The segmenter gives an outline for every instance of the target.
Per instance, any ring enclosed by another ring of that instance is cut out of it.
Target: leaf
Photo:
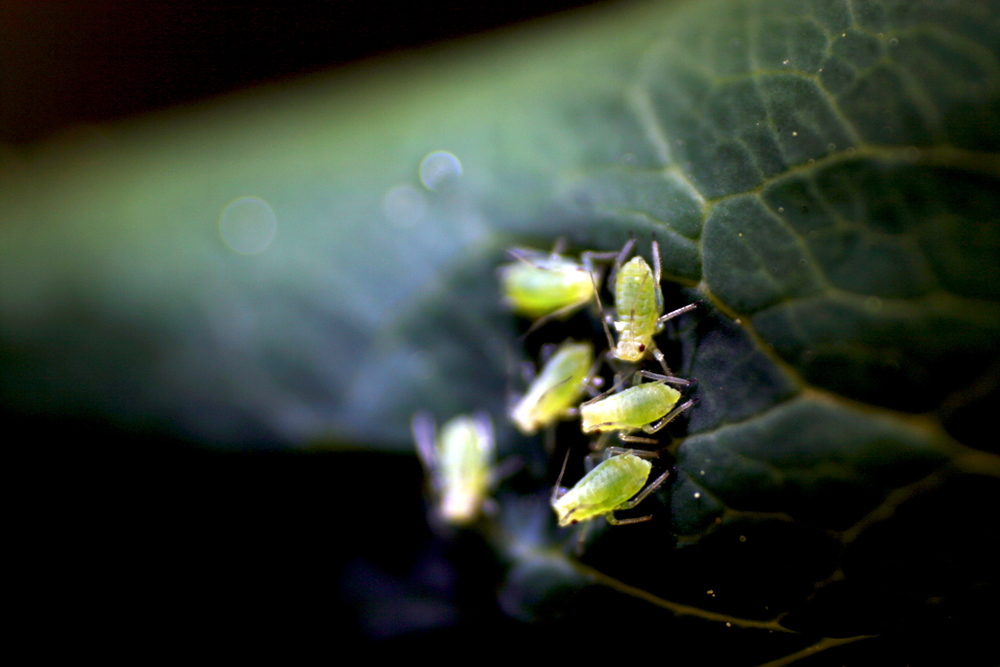
[[[71,159],[34,155],[0,193],[0,313],[5,354],[0,392],[14,411],[100,411],[126,421],[153,414],[200,442],[233,446],[315,443],[409,451],[408,421],[417,408],[445,417],[487,407],[499,425],[514,363],[527,356],[512,317],[500,310],[493,271],[511,244],[549,245],[562,235],[576,248],[615,250],[634,231],[645,254],[654,231],[663,256],[667,305],[703,302],[658,338],[674,370],[697,379],[696,406],[669,428],[672,482],[637,509],[656,514],[647,524],[600,530],[580,559],[571,556],[573,536],[555,529],[545,498],[558,466],[503,423],[499,440],[528,463],[499,493],[502,511],[483,530],[507,565],[498,600],[505,613],[522,621],[572,627],[626,615],[632,632],[701,633],[695,656],[751,664],[829,650],[836,661],[852,646],[873,646],[926,658],[960,630],[993,624],[1000,537],[988,513],[1000,494],[1000,465],[993,425],[1000,375],[1000,200],[1000,3],[956,3],[717,0],[625,8],[534,39],[426,55],[423,72],[382,64],[381,80],[320,79],[294,90],[101,132],[103,148],[76,147]],[[219,236],[219,218],[230,202],[252,195],[274,212],[277,235],[262,253],[239,254]],[[582,315],[532,334],[534,345],[602,335],[594,320]],[[439,188],[420,182],[422,159],[445,150],[462,164]],[[571,422],[558,430],[560,448],[580,438]]]

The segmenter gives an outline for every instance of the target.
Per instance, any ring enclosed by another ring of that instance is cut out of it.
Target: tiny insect
[[[521,432],[530,435],[562,418],[576,415],[576,405],[584,393],[592,384],[595,370],[593,346],[588,342],[579,343],[568,339],[556,350],[530,385],[527,391],[510,412],[510,417]]]
[[[650,484],[646,485],[652,466],[640,456],[655,456],[654,452],[639,452],[632,450],[620,450],[624,453],[607,458],[587,474],[568,490],[560,486],[568,457],[568,453],[550,500],[558,519],[559,526],[563,527],[603,516],[612,526],[637,523],[652,519],[651,515],[636,518],[616,519],[614,512],[633,508],[664,483],[669,474],[669,469]]]
[[[631,237],[616,259],[614,274],[615,318],[613,324],[619,336],[617,345],[613,339],[605,321],[605,330],[611,350],[611,357],[628,362],[639,362],[650,352],[661,365],[666,375],[672,375],[663,355],[656,345],[652,337],[662,330],[665,322],[695,308],[698,303],[693,303],[663,315],[663,297],[661,287],[661,265],[658,242],[653,238],[652,247],[654,269],[650,267],[642,257],[636,256],[623,265],[622,263],[631,251],[635,241]]]
[[[433,417],[425,412],[417,412],[412,419],[412,429],[418,453],[438,502],[437,510],[445,522],[460,526],[469,524],[477,518],[487,498],[493,479],[495,448],[493,429],[489,416],[483,413],[455,417],[442,427],[440,436],[436,437]]]
[[[627,389],[621,390],[618,382],[608,391],[580,405],[582,432],[609,434],[616,431],[622,441],[656,444],[656,440],[628,434],[639,429],[649,434],[654,434],[681,413],[693,405],[692,399],[675,408],[682,394],[666,383],[688,386],[690,382],[682,379],[639,370],[634,377],[637,381],[643,378],[651,379],[655,382],[638,383]],[[603,446],[602,438],[596,448]]]
[[[593,266],[595,261],[616,258],[616,253],[597,253],[588,251],[581,254],[580,263],[560,254],[563,244],[560,239],[551,253],[525,248],[510,249],[509,254],[517,261],[500,266],[499,273],[504,302],[511,310],[533,318],[540,318],[532,325],[531,330],[552,319],[565,316],[586,305],[595,298],[596,289],[601,280],[601,272]]]

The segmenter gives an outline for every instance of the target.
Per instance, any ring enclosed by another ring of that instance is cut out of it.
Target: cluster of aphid
[[[612,432],[624,443],[656,444],[657,440],[633,434],[640,430],[652,436],[693,403],[689,400],[678,406],[682,394],[671,385],[686,386],[691,382],[673,376],[653,339],[667,320],[695,308],[695,303],[663,315],[659,251],[655,238],[652,244],[654,269],[638,256],[626,261],[635,244],[632,238],[619,253],[582,252],[579,262],[562,254],[559,246],[550,253],[526,249],[510,250],[515,261],[499,268],[504,301],[513,311],[536,319],[529,332],[554,318],[565,316],[593,302],[599,310],[610,349],[595,359],[592,343],[566,340],[547,358],[525,393],[510,410],[509,417],[520,431],[529,435],[554,426],[558,420],[580,416],[583,434],[600,434],[586,460],[590,468],[598,451],[604,459],[569,490],[560,486],[569,456],[568,451],[550,500],[561,527],[603,516],[612,524],[638,523],[652,517],[616,519],[613,512],[633,508],[666,481],[669,470],[647,485],[652,466],[646,459],[657,456],[657,452],[605,446]],[[431,416],[419,412],[412,421],[418,451],[439,500],[440,516],[449,523],[466,524],[475,519],[493,481],[494,438],[488,415],[458,417],[446,424],[437,438]],[[601,263],[615,262],[608,284],[613,286],[615,313],[607,316],[600,301]],[[615,384],[605,393],[597,393],[602,380],[596,373],[606,360],[615,370]],[[649,355],[658,361],[663,374],[636,368]],[[619,337],[616,344],[607,323],[611,322]],[[593,397],[581,402],[588,392]]]

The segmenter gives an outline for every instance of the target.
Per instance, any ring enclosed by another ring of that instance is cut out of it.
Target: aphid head
[[[646,350],[646,345],[634,340],[620,340],[616,348],[616,356],[623,361],[636,362],[640,361],[644,358]]]

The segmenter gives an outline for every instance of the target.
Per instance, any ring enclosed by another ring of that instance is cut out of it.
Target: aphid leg
[[[494,466],[489,475],[489,485],[492,487],[515,473],[524,466],[524,462],[519,456],[510,456]]]
[[[544,450],[549,457],[554,453],[556,445],[556,425],[554,421],[546,427],[544,441]]]
[[[595,452],[602,451],[600,450],[604,449],[607,441],[611,435],[611,431],[605,431],[607,432],[602,432],[598,439],[590,444],[590,449]]]
[[[552,356],[558,347],[555,343],[546,343],[541,346],[539,353],[539,357],[542,367],[546,364]]]
[[[651,340],[649,347],[654,357],[660,364],[664,371],[664,374],[668,376],[672,376],[672,372],[669,368],[665,360],[665,356]]]
[[[701,303],[697,301],[665,314],[657,319],[657,324],[660,325],[671,319],[694,309]]]
[[[585,541],[593,521],[588,521],[578,528],[577,543],[574,552],[578,557],[583,554]]]
[[[670,473],[670,471],[668,470],[655,480],[655,481],[648,485],[633,499],[623,503],[616,508],[616,510],[630,509],[633,508],[641,502],[651,493],[661,486],[666,480]]]
[[[560,318],[572,312],[582,305],[578,302],[566,306],[541,317],[532,324],[529,328],[519,339],[523,341],[530,334],[544,324],[554,319]]]
[[[642,426],[642,430],[647,433],[651,434],[655,433],[664,427],[668,423],[682,413],[694,405],[695,401],[692,399],[675,408],[660,420],[654,424]]]
[[[614,350],[616,347],[608,325],[608,317],[605,313],[599,294],[600,291],[594,276],[593,272],[590,273],[594,289],[594,293],[600,314],[600,319],[608,340],[610,350]]]
[[[619,439],[624,442],[632,442],[648,444],[660,444],[656,439],[646,438],[639,436],[634,436],[626,434],[625,432],[619,431],[618,434]],[[642,430],[646,430],[645,425]],[[656,431],[646,431],[651,433]]]
[[[586,391],[593,398],[599,394],[599,388],[603,385],[604,379],[597,374],[598,371],[604,359],[602,355],[599,355],[592,366],[588,371],[585,379]]]
[[[434,418],[427,412],[421,411],[414,414],[411,423],[411,428],[416,444],[417,452],[432,487],[435,493],[440,493],[441,489],[440,479],[437,473],[437,455],[435,425]]]
[[[679,386],[689,386],[693,384],[691,380],[660,374],[642,370],[641,370],[636,373],[644,378]]]
[[[651,520],[654,516],[648,515],[641,517],[625,519],[616,519],[614,516],[614,512],[608,512],[605,516],[608,523],[613,526],[624,525],[639,523]]]
[[[427,472],[433,472],[436,467],[436,436],[434,418],[427,412],[422,411],[415,413],[411,421],[411,428],[417,447],[417,453]]]
[[[492,460],[495,448],[494,431],[491,418],[487,412],[478,412],[473,415],[473,421],[474,427],[477,433],[477,441],[482,451],[488,458],[488,460]]]

